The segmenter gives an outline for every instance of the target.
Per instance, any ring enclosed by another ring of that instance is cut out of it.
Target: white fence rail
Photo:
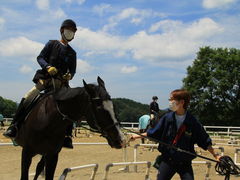
[[[215,135],[225,135],[229,136],[234,135],[240,135],[240,127],[226,126],[204,126],[204,127],[206,131]],[[137,130],[138,128],[139,123],[135,122],[121,122],[121,124],[122,124],[124,128],[129,129],[133,129]]]
[[[239,135],[240,137],[240,127],[226,126],[204,126],[204,127],[207,132],[213,134],[211,135],[219,136],[224,135],[228,136]],[[138,130],[139,123],[137,122],[121,122],[122,126],[127,129],[133,129]],[[11,122],[12,120],[12,118],[4,118],[4,122]]]

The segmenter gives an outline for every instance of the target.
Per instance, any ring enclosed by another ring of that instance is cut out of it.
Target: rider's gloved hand
[[[67,73],[62,76],[63,79],[68,81],[72,79],[72,77],[70,73]]]
[[[54,67],[53,66],[49,66],[47,69],[48,73],[52,76],[55,76],[53,75],[57,74],[58,70]]]

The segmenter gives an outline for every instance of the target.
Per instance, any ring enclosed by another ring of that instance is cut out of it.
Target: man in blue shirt
[[[133,140],[145,136],[151,137],[165,143],[195,154],[194,144],[196,144],[203,149],[209,151],[217,161],[221,157],[213,151],[211,139],[199,121],[189,112],[187,110],[190,100],[190,95],[187,90],[178,89],[171,92],[169,102],[169,107],[172,111],[164,115],[155,127],[150,129],[146,132],[141,135],[133,135],[131,139]],[[158,171],[157,180],[170,180],[177,172],[180,176],[181,180],[193,180],[194,176],[191,162],[196,157],[177,150],[163,144],[159,143],[158,149],[161,154],[161,160]]]
[[[146,132],[146,130],[150,120],[150,116],[148,115],[142,115],[139,119],[139,129],[140,133],[142,133]],[[144,138],[141,139],[142,143],[143,145],[145,141],[144,142]]]
[[[22,99],[19,105],[11,125],[8,129],[3,135],[10,138],[15,138],[20,127],[25,118],[26,114],[26,110],[29,106],[35,97],[37,97],[41,91],[49,89],[58,89],[64,87],[69,87],[68,83],[73,77],[76,71],[76,53],[68,43],[74,38],[75,33],[77,30],[76,23],[70,19],[66,19],[62,24],[60,28],[61,38],[60,40],[50,40],[45,46],[42,50],[37,58],[37,60],[42,69],[38,69],[33,79],[35,85]],[[72,142],[71,138],[72,134],[72,129],[73,128],[69,127],[66,133],[67,136],[64,141],[64,147],[72,148]]]

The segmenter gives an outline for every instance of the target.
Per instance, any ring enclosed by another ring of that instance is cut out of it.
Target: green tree
[[[190,109],[198,118],[205,125],[232,125],[239,126],[240,124],[239,118],[240,116],[240,50],[236,49],[229,49],[204,47],[199,49],[201,50],[197,53],[197,58],[194,60],[193,65],[187,68],[187,76],[183,80],[183,87],[191,92],[192,99],[190,105]]]
[[[114,100],[113,98],[114,110],[115,108],[115,113],[118,119],[122,122],[138,122],[139,117],[143,115],[144,114],[148,114],[149,112],[149,106],[146,104],[142,104],[129,99],[123,98],[115,98]]]
[[[17,108],[17,103],[12,101],[13,100],[6,99],[0,96],[0,114],[1,114],[5,117],[12,117],[15,112]]]

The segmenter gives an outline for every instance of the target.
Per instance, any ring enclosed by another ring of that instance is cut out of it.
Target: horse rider
[[[152,102],[150,104],[150,118],[151,122],[156,116],[157,118],[157,114],[158,115],[160,110],[159,107],[158,102],[157,104],[158,97],[157,96],[153,96],[152,98]]]
[[[34,99],[34,98],[38,96],[41,91],[46,90],[50,88],[58,89],[64,87],[69,87],[68,83],[73,77],[76,71],[76,53],[73,48],[69,44],[69,42],[74,39],[75,32],[77,31],[76,23],[72,19],[67,19],[62,22],[60,29],[61,39],[59,40],[51,40],[47,42],[45,46],[42,50],[37,58],[37,60],[42,69],[37,70],[33,80],[35,84],[33,88],[23,97],[19,105],[11,125],[3,135],[10,138],[16,138],[18,130],[23,122],[27,113],[26,111]],[[72,125],[67,128],[66,135],[63,146],[69,148],[73,148],[72,143]]]

